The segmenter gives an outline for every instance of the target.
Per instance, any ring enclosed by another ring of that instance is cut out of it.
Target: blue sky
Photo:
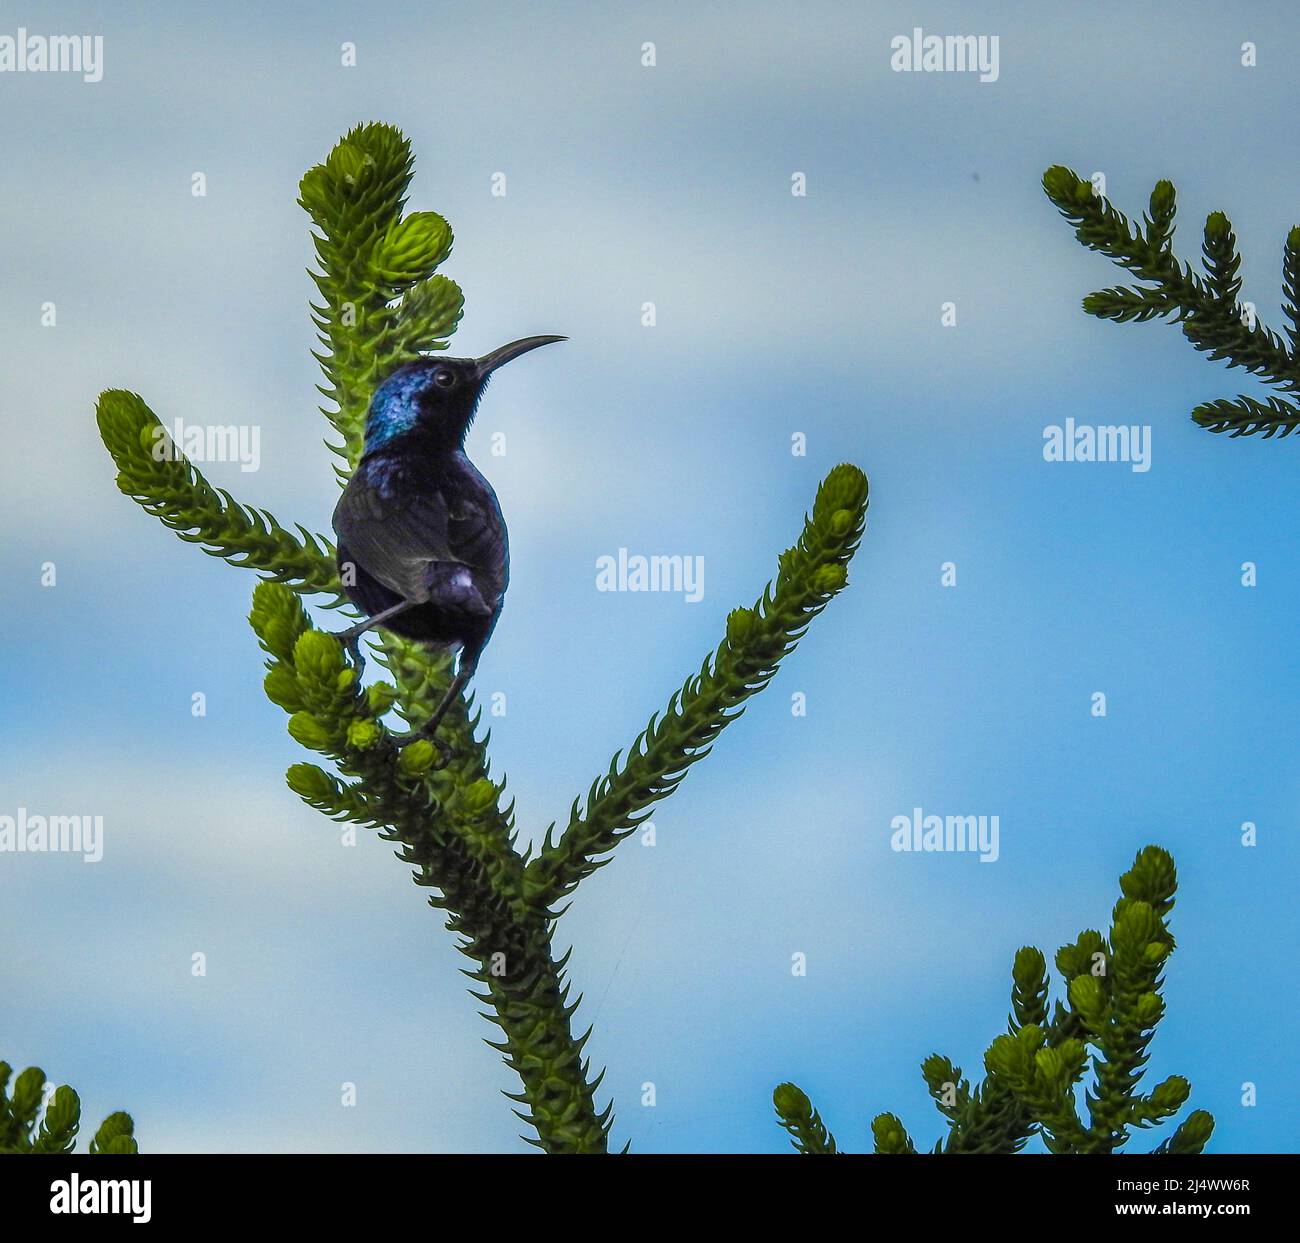
[[[0,1054],[77,1086],[93,1116],[126,1106],[150,1151],[521,1149],[501,1088],[514,1090],[454,969],[463,961],[387,846],[364,835],[353,848],[283,786],[283,769],[303,756],[260,691],[262,664],[245,618],[253,581],[186,546],[117,493],[92,415],[101,388],[139,390],[163,420],[259,426],[261,470],[212,465],[209,478],[284,518],[326,530],[335,494],[314,401],[307,218],[295,204],[297,179],[354,122],[386,119],[411,136],[418,160],[411,207],[442,212],[457,233],[447,271],[467,293],[455,351],[475,354],[532,332],[571,337],[498,376],[469,440],[511,523],[513,586],[476,686],[508,695],[491,744],[528,833],[539,836],[717,642],[727,610],[758,595],[829,466],[851,459],[871,477],[870,525],[847,591],[819,621],[772,685],[656,815],[657,846],[629,843],[582,890],[560,929],[624,1140],[643,1151],[781,1151],[768,1094],[785,1077],[806,1087],[847,1149],[867,1149],[872,1115],[893,1110],[928,1144],[940,1133],[916,1066],[939,1050],[972,1072],[1005,1019],[1010,958],[1021,943],[1054,948],[1107,919],[1120,873],[1148,841],[1174,852],[1182,880],[1164,1020],[1150,1072],[1187,1075],[1224,1151],[1296,1150],[1294,1059],[1276,1034],[1293,1026],[1297,666],[1287,653],[1300,594],[1298,441],[1221,440],[1191,425],[1194,404],[1259,386],[1196,355],[1171,327],[1106,325],[1081,313],[1080,297],[1121,277],[1078,246],[1037,185],[1050,163],[1105,173],[1113,201],[1136,214],[1159,176],[1179,186],[1182,257],[1195,259],[1205,213],[1226,209],[1241,239],[1247,297],[1276,322],[1283,237],[1300,215],[1292,174],[1295,11],[1277,2],[1225,17],[1221,6],[1100,3],[1048,14],[1031,4],[598,5],[173,6],[65,4],[1,9],[0,29],[104,34],[104,80],[0,73],[6,154],[0,486],[5,642],[0,648],[0,815],[20,808],[104,816],[105,860],[0,855]],[[916,808],[1000,817],[1001,859],[891,852],[889,821]],[[915,28],[1000,37],[1000,78],[890,71],[890,40]],[[595,591],[595,559],[619,549],[705,558],[705,598]],[[1044,463],[1042,433],[1066,420],[1150,426],[1153,466]]]

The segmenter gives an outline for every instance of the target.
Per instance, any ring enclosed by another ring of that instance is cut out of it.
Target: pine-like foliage
[[[1094,192],[1093,184],[1067,168],[1055,165],[1044,174],[1042,186],[1050,199],[1075,228],[1077,238],[1086,247],[1109,257],[1145,284],[1104,289],[1084,297],[1083,307],[1089,314],[1119,322],[1165,319],[1178,324],[1194,348],[1258,376],[1288,397],[1271,396],[1263,403],[1246,395],[1203,403],[1191,415],[1201,427],[1233,436],[1287,436],[1300,425],[1300,404],[1289,398],[1300,391],[1300,226],[1290,229],[1283,249],[1283,313],[1287,321],[1285,338],[1262,323],[1251,307],[1238,301],[1242,286],[1237,240],[1226,214],[1215,211],[1206,219],[1202,249],[1203,276],[1173,255],[1175,189],[1167,179],[1157,182],[1140,227]]]
[[[1176,870],[1168,852],[1148,845],[1123,877],[1108,936],[1089,929],[1057,953],[1055,963],[1067,987],[1049,1015],[1049,985],[1044,954],[1032,947],[1022,947],[1014,958],[1008,1032],[995,1038],[984,1055],[984,1079],[973,1085],[947,1057],[932,1054],[920,1067],[928,1089],[949,1130],[931,1152],[938,1154],[1016,1153],[1036,1134],[1052,1154],[1112,1154],[1123,1150],[1133,1130],[1151,1127],[1171,1119],[1190,1097],[1190,1083],[1173,1075],[1144,1095],[1139,1089],[1154,1032],[1164,1013],[1163,969],[1175,943],[1168,924],[1176,889]],[[836,1152],[835,1141],[803,1092],[788,1082],[774,1090],[774,1103],[780,1124],[792,1134],[797,1151],[811,1154]],[[1212,1133],[1213,1117],[1196,1109],[1154,1152],[1199,1155]],[[871,1123],[876,1154],[914,1154],[917,1150],[901,1120],[885,1112]],[[1078,1086],[1086,1081],[1083,1115],[1079,1110]]]
[[[0,1154],[52,1154],[73,1152],[80,1127],[81,1105],[78,1094],[68,1085],[56,1087],[41,1110],[46,1091],[46,1074],[38,1067],[29,1067],[15,1078],[10,1091],[11,1066],[0,1061]],[[102,1122],[89,1146],[90,1154],[134,1154],[138,1151],[132,1118],[124,1112],[114,1112]]]
[[[124,492],[204,551],[260,573],[250,620],[267,657],[266,694],[287,713],[289,734],[325,761],[292,765],[287,783],[308,804],[335,819],[373,827],[398,847],[470,959],[476,998],[502,1034],[495,1046],[522,1081],[518,1114],[537,1131],[530,1141],[549,1152],[606,1152],[612,1107],[597,1109],[597,1085],[571,1021],[577,1007],[551,944],[561,904],[659,800],[670,794],[752,695],[763,688],[818,614],[847,583],[847,565],[863,535],[868,483],[856,466],[837,465],[822,483],[796,543],[780,557],[776,576],[753,606],[732,612],[722,641],[634,742],[591,786],[584,806],[576,800],[565,832],[549,831],[539,853],[517,850],[512,806],[493,777],[471,699],[453,705],[438,734],[452,748],[446,764],[426,740],[399,749],[385,719],[395,712],[410,726],[421,723],[452,679],[451,657],[384,634],[380,660],[392,678],[363,688],[335,638],[315,628],[302,600],[337,606],[339,588],[329,542],[298,527],[297,534],[208,484],[189,462],[154,450],[162,434],[159,422],[138,396],[113,390],[102,395],[97,418]],[[302,181],[300,202],[312,217],[319,266],[314,314],[339,474],[345,481],[359,456],[364,419],[372,391],[392,370],[425,351],[445,348],[462,312],[460,288],[435,271],[451,251],[451,230],[434,212],[403,214],[413,166],[409,143],[391,126],[372,124],[355,128]]]

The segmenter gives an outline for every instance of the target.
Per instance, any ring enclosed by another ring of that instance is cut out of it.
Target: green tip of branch
[[[1214,211],[1207,216],[1204,232],[1207,244],[1217,244],[1225,240],[1231,234],[1231,225],[1225,213],[1221,211]]]
[[[781,1126],[790,1133],[794,1147],[801,1153],[809,1155],[830,1155],[837,1151],[834,1138],[827,1129],[805,1093],[794,1084],[789,1082],[778,1085],[773,1092],[773,1103]]]
[[[1167,1151],[1171,1153],[1183,1155],[1196,1155],[1201,1154],[1215,1127],[1214,1118],[1206,1110],[1196,1110],[1179,1126],[1169,1141]]]
[[[124,389],[105,389],[95,404],[95,423],[99,430],[99,435],[118,470],[117,485],[122,491],[130,491],[136,474],[153,459],[153,448],[167,436],[158,418],[146,405],[138,393],[129,393]]]
[[[1153,1090],[1150,1097],[1150,1104],[1164,1116],[1172,1115],[1187,1101],[1191,1092],[1191,1086],[1188,1080],[1181,1076],[1170,1076]]]
[[[900,1119],[891,1113],[883,1113],[873,1118],[872,1125],[875,1152],[879,1155],[906,1155],[915,1153],[914,1144]]]
[[[372,201],[387,202],[402,196],[409,182],[413,161],[409,140],[394,126],[376,122],[355,126],[334,146],[325,161],[308,170],[300,182],[300,204],[319,222],[337,210],[342,203],[363,207]]]
[[[778,573],[755,605],[730,612],[724,642],[670,700],[665,712],[656,714],[628,750],[614,758],[607,773],[590,787],[585,814],[575,802],[568,827],[558,843],[547,843],[528,866],[529,882],[548,908],[568,894],[640,821],[642,812],[675,790],[692,764],[710,752],[714,740],[729,723],[739,718],[744,702],[767,686],[812,622],[847,584],[847,564],[855,553],[864,532],[869,487],[865,474],[852,464],[835,466],[820,484],[798,540],[778,557]]]
[[[1049,987],[1045,956],[1035,947],[1026,946],[1018,949],[1013,961],[1012,1017],[1016,1026],[1043,1025],[1047,1020],[1047,1001]]]
[[[1126,898],[1147,904],[1160,915],[1165,915],[1172,906],[1177,887],[1177,873],[1174,861],[1169,852],[1155,845],[1148,845],[1138,852],[1132,866],[1120,879],[1121,890]]]
[[[293,764],[286,772],[286,781],[290,789],[305,801],[312,805],[332,799],[337,795],[338,785],[334,778],[316,765],[304,762]]]
[[[239,503],[227,491],[212,486],[179,449],[156,416],[138,395],[122,390],[106,390],[97,401],[96,420],[100,435],[118,470],[117,488],[188,542],[199,544],[209,555],[218,556],[239,567],[253,569],[300,592],[338,595],[337,577],[328,543],[298,526],[296,534],[284,529],[270,513]]]
[[[129,1114],[120,1111],[109,1115],[100,1126],[90,1146],[90,1153],[109,1155],[130,1155],[138,1153],[138,1144],[134,1136],[134,1122]]]
[[[1044,954],[1037,947],[1027,946],[1017,949],[1013,962],[1013,979],[1017,987],[1025,989],[1036,988],[1045,976],[1046,966]]]
[[[10,1088],[11,1066],[0,1060],[0,1154],[64,1154],[73,1152],[81,1121],[81,1104],[78,1094],[68,1085],[57,1086],[50,1095],[41,1116],[46,1089],[46,1075],[40,1067],[29,1067],[19,1074]],[[106,1118],[89,1147],[90,1153],[135,1153],[137,1149],[133,1134],[133,1121],[127,1113],[115,1113]]]
[[[1161,179],[1155,184],[1150,199],[1150,213],[1155,218],[1167,218],[1173,216],[1176,204],[1176,192],[1173,183],[1166,179]]]
[[[956,1086],[960,1082],[961,1072],[948,1057],[933,1053],[921,1063],[922,1076],[932,1096],[937,1096],[951,1085]]]
[[[249,620],[264,650],[279,661],[292,662],[296,641],[310,629],[311,624],[297,595],[283,584],[263,581],[255,587]]]
[[[1072,170],[1064,166],[1058,165],[1049,168],[1043,175],[1042,184],[1045,192],[1051,201],[1066,215],[1077,215],[1079,206],[1087,203],[1093,196],[1091,183],[1080,177]]]
[[[1260,433],[1265,440],[1275,436],[1286,437],[1300,428],[1300,407],[1277,396],[1269,396],[1266,402],[1260,402],[1243,394],[1235,400],[1221,399],[1203,403],[1193,410],[1192,418],[1198,426],[1215,433],[1228,433],[1230,438],[1250,437]]]
[[[868,502],[869,484],[865,473],[855,465],[844,462],[834,467],[827,475],[819,486],[813,506],[813,520],[817,523],[835,524],[839,511],[844,511],[853,517],[865,510]],[[839,534],[845,534],[850,527],[846,524]]]
[[[792,1121],[810,1117],[812,1112],[811,1102],[804,1092],[791,1082],[779,1084],[773,1091],[773,1105],[783,1121]]]

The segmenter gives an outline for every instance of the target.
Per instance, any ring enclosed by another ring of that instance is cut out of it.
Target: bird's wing
[[[358,469],[340,499],[334,515],[334,529],[351,554],[368,573],[407,600],[422,600],[427,596],[432,564],[462,564],[487,575],[489,592],[496,585],[503,547],[495,496],[442,485],[422,470],[417,477],[401,463],[379,463]]]
[[[482,491],[458,489],[447,513],[449,545],[455,560],[474,569],[477,577],[485,577],[489,587],[499,594],[504,590],[507,553],[505,527],[495,495],[485,483]]]
[[[423,599],[429,562],[454,559],[449,542],[447,506],[439,489],[429,487],[427,480],[414,480],[399,462],[363,463],[353,476],[335,508],[333,526],[341,542],[364,571],[407,600]]]

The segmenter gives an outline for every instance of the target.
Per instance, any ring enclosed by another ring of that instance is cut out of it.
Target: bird
[[[433,741],[442,718],[471,677],[502,612],[509,575],[508,531],[495,491],[465,454],[464,441],[491,375],[501,366],[543,345],[568,340],[561,336],[533,336],[509,343],[479,358],[421,357],[396,369],[376,388],[366,415],[362,455],[333,512],[339,577],[347,597],[364,618],[336,635],[363,671],[360,635],[378,627],[433,649],[459,649],[457,672],[441,701],[421,727],[395,739],[400,746],[424,737]]]

